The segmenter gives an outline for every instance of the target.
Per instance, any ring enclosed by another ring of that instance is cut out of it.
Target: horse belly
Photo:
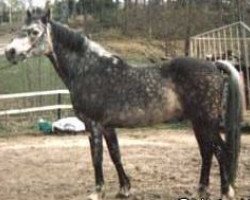
[[[165,122],[181,115],[182,115],[182,107],[177,94],[174,89],[164,88],[161,94],[161,99],[153,98],[147,105],[143,106],[137,105],[139,106],[129,106],[129,104],[125,105],[119,110],[115,110],[106,113],[105,122],[104,124],[120,127],[127,127],[146,126],[155,124]]]

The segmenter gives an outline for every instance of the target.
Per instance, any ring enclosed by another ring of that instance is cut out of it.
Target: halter
[[[51,29],[50,31],[51,26],[49,22],[46,27],[47,38],[48,46],[47,52],[45,52],[45,55],[49,55],[51,53],[53,56],[54,54],[53,43],[52,42],[51,31],[50,33]]]
[[[45,32],[46,30],[47,36],[48,47],[44,54],[47,56],[52,56],[54,60],[54,64],[57,69],[59,69],[57,57],[55,54],[52,41],[51,32],[51,24],[49,23],[47,23],[46,29],[44,31],[41,36],[46,33]]]
[[[44,26],[44,30],[41,35],[32,42],[31,47],[27,50],[27,54],[28,53],[35,47],[39,45],[39,43],[44,36],[46,32],[47,36],[48,47],[47,49],[44,53],[45,55],[49,55],[51,53],[53,54],[54,53],[53,48],[51,36],[48,24],[47,26],[43,25]]]

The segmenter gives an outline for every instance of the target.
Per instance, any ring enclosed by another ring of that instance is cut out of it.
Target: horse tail
[[[242,84],[239,73],[231,63],[227,61],[222,60],[216,62],[216,66],[221,70],[228,74],[228,86],[226,100],[225,124],[225,140],[228,158],[227,162],[227,166],[229,178],[229,183],[234,185],[238,166],[238,161],[240,149],[240,136],[241,138],[240,129],[240,125],[242,118],[243,98],[242,97],[243,93],[243,89]]]

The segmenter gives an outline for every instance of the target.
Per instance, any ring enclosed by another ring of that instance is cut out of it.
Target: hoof
[[[200,185],[198,190],[197,195],[198,199],[205,199],[203,200],[209,199],[210,195],[210,192],[209,194],[207,186]]]
[[[209,193],[206,191],[201,191],[203,192],[199,191],[198,192],[194,192],[194,194],[190,196],[192,197],[189,199],[194,200],[201,200],[199,199],[204,200],[209,200],[210,198],[210,193]]]
[[[116,198],[129,198],[131,196],[130,189],[127,187],[123,187],[121,188],[120,189],[120,190],[116,196]]]
[[[103,200],[104,198],[104,194],[96,192],[94,193],[93,193],[87,197],[87,200]]]
[[[236,200],[236,198],[227,196],[228,195],[223,195],[221,199],[222,200]]]
[[[202,191],[204,192],[199,192],[198,195],[199,199],[204,199],[205,200],[210,199],[210,193],[206,191]]]
[[[230,184],[228,191],[226,195],[222,195],[222,200],[235,200],[236,199],[235,196],[235,192],[232,186]]]
[[[87,197],[87,200],[103,200],[105,196],[105,186],[103,185],[97,185],[94,192]]]

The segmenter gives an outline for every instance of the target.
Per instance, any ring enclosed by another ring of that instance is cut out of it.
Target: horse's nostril
[[[10,56],[14,56],[16,54],[16,50],[14,48],[10,48],[12,49],[9,49],[9,52]]]
[[[9,48],[11,49],[6,49],[5,51],[5,55],[8,61],[9,60],[11,62],[13,62],[14,58],[15,59],[17,51],[16,53],[16,50],[13,48]]]
[[[5,52],[6,56],[9,58],[14,57],[16,53],[16,50],[14,48],[10,48],[11,49],[7,49]]]

